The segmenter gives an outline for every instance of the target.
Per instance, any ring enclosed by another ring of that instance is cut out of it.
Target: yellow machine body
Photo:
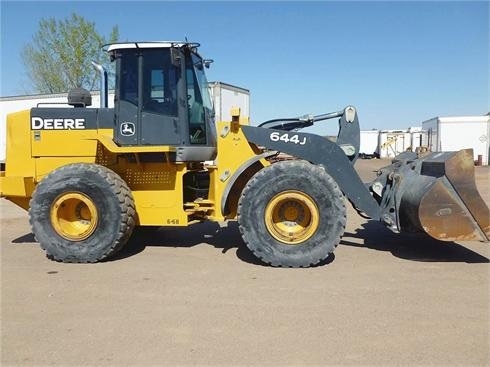
[[[109,168],[121,176],[132,191],[139,225],[146,226],[186,226],[198,220],[222,221],[236,217],[236,206],[238,198],[231,189],[229,198],[230,209],[227,214],[222,213],[222,198],[230,178],[238,171],[244,162],[256,156],[260,151],[246,140],[241,129],[241,124],[247,124],[248,119],[244,117],[240,118],[240,112],[237,108],[233,113],[233,121],[217,123],[217,155],[215,161],[219,163],[210,162],[199,169],[208,171],[210,180],[209,193],[207,198],[197,198],[192,201],[184,202],[184,175],[197,167],[194,163],[173,162],[168,159],[158,162],[142,162],[138,156],[147,153],[169,153],[176,150],[171,146],[147,146],[119,147],[112,141],[113,129],[79,130],[31,130],[28,123],[30,115],[28,110],[9,115],[7,122],[8,139],[7,152],[8,167],[6,171],[0,174],[0,195],[27,210],[29,206],[29,200],[37,183],[53,170],[71,163],[96,163]],[[241,174],[248,177],[236,181],[236,185],[248,181],[252,172],[246,170]],[[265,159],[260,159],[260,168],[269,164]]]

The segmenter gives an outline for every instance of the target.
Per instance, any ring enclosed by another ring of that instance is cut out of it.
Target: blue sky
[[[323,113],[339,110],[350,103],[358,108],[361,128],[397,129],[420,125],[421,121],[437,116],[486,114],[489,110],[489,4],[485,1],[475,2],[278,2],[166,2],[162,1],[50,2],[1,1],[1,96],[24,94],[27,79],[20,57],[21,48],[32,39],[41,18],[65,18],[74,12],[95,23],[99,32],[107,35],[114,24],[119,26],[121,40],[181,40],[185,38],[201,43],[200,54],[215,61],[208,73],[208,80],[227,82],[251,90],[251,120],[255,123],[274,118]],[[313,132],[331,133],[337,130],[333,121],[312,129]]]

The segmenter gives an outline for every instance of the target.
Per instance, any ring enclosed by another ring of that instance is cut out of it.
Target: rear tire
[[[244,241],[249,249],[264,262],[273,266],[284,267],[308,267],[326,259],[339,243],[345,229],[346,213],[343,194],[334,180],[322,167],[303,161],[281,161],[261,170],[252,178],[244,189],[239,201],[238,212],[239,227]]]
[[[58,261],[76,263],[90,263],[102,260],[114,254],[123,247],[132,233],[135,223],[135,212],[134,201],[130,190],[126,184],[117,174],[105,167],[96,164],[78,163],[61,167],[48,174],[37,186],[30,201],[29,218],[32,230],[41,247],[45,250],[48,257]]]

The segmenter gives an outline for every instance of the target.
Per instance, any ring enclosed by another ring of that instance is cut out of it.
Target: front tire
[[[122,248],[129,238],[135,225],[135,212],[134,201],[130,190],[126,184],[117,174],[105,167],[96,164],[78,163],[61,167],[48,174],[37,186],[30,201],[29,218],[32,231],[49,258],[59,261],[77,263],[90,263],[102,260],[112,255]]]
[[[249,249],[264,262],[273,266],[284,267],[306,267],[317,264],[333,252],[345,230],[346,214],[343,194],[334,180],[322,167],[303,161],[282,161],[261,170],[252,178],[244,189],[239,201],[238,212],[239,227],[244,241]]]

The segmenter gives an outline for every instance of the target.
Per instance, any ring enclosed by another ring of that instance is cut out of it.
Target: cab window
[[[148,51],[144,54],[143,65],[143,111],[173,116],[177,116],[177,86],[178,70],[170,63],[170,53],[168,48],[163,50],[152,50]]]
[[[137,106],[138,104],[138,59],[136,54],[129,54],[122,58],[121,59],[121,63],[120,90],[120,100],[125,101]]]

